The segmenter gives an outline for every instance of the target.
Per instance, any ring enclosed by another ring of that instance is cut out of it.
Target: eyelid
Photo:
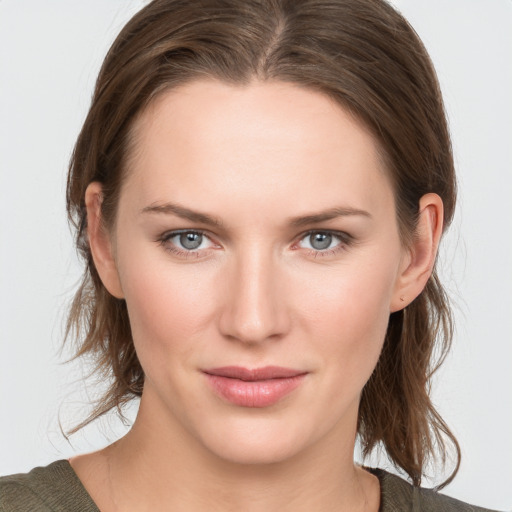
[[[348,233],[344,231],[340,231],[331,229],[311,229],[302,233],[297,237],[297,240],[300,241],[307,237],[313,234],[327,234],[337,238],[344,242],[348,243],[353,240],[353,236]]]
[[[184,228],[167,231],[158,236],[156,241],[160,243],[168,252],[185,258],[193,256],[197,258],[208,256],[213,248],[219,248],[220,244],[213,239],[209,232],[201,229]],[[354,241],[353,236],[346,232],[329,229],[311,229],[300,234],[296,239],[292,247],[293,250],[302,249],[315,256],[329,256],[347,249]],[[208,239],[213,246],[201,249],[182,249],[175,245],[168,243],[171,239],[183,233],[196,233]],[[318,233],[331,235],[340,241],[335,247],[323,249],[305,248],[298,247],[298,244],[307,237]]]
[[[335,247],[324,249],[305,248],[297,247],[306,251],[315,256],[323,256],[332,255],[340,251],[346,250],[354,241],[354,237],[347,232],[328,229],[311,229],[298,236],[294,245],[295,247],[306,238],[314,234],[326,234],[331,235],[339,240],[339,242]]]
[[[219,244],[213,240],[211,235],[207,232],[201,229],[184,228],[182,229],[178,229],[167,231],[158,236],[156,240],[166,250],[171,253],[185,258],[193,256],[196,257],[207,256],[215,246],[219,247]],[[183,233],[193,233],[198,234],[208,239],[212,245],[208,248],[187,250],[170,243],[171,239]]]
[[[171,229],[173,230],[166,231],[159,236],[159,238],[164,239],[168,239],[181,234],[186,233],[194,233],[202,235],[211,238],[211,237],[207,231],[197,228],[183,228],[179,229]]]

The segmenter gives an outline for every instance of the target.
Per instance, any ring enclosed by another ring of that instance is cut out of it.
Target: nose
[[[266,340],[282,338],[290,329],[290,317],[287,309],[286,290],[282,274],[279,270],[279,264],[269,255],[262,254],[261,251],[247,251],[251,254],[240,255],[230,269],[223,284],[225,299],[220,317],[220,330],[225,337],[249,344],[260,344]]]

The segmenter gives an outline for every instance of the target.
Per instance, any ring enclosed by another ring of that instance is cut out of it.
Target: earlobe
[[[97,271],[104,285],[113,296],[120,299],[124,298],[124,296],[118,274],[111,238],[106,231],[102,222],[101,205],[102,207],[102,185],[98,182],[93,182],[86,188],[85,199],[87,215],[87,232],[89,244],[93,260]]]
[[[443,202],[439,195],[432,193],[423,195],[419,203],[419,211],[417,227],[411,245],[408,249],[399,273],[391,303],[390,311],[394,312],[402,309],[412,302],[423,290],[432,273],[443,228]]]

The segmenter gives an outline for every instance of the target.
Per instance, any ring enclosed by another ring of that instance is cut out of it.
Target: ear
[[[390,307],[391,313],[400,310],[409,304],[421,293],[432,273],[443,228],[443,202],[439,195],[430,193],[421,197],[419,204],[419,214],[417,226],[411,245],[404,252]]]
[[[124,297],[117,269],[111,236],[107,232],[102,221],[101,207],[103,198],[102,191],[102,185],[98,182],[93,182],[86,188],[85,200],[87,215],[87,231],[89,244],[95,266],[101,280],[108,291],[115,297],[121,299]]]

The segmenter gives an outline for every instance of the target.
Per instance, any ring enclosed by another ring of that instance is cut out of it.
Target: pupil
[[[190,233],[184,233],[180,235],[180,242],[183,247],[187,249],[192,249],[190,250],[197,249],[201,245],[202,241],[202,236],[201,234],[189,232]]]
[[[317,233],[310,236],[310,242],[312,247],[317,250],[321,250],[325,249],[329,247],[332,241],[332,235],[325,233]]]

